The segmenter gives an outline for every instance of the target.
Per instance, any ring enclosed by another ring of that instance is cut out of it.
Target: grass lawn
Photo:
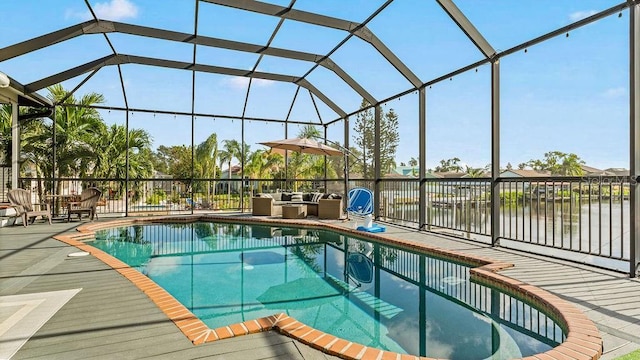
[[[614,360],[640,360],[640,350],[636,350],[636,351],[630,353],[619,357]]]

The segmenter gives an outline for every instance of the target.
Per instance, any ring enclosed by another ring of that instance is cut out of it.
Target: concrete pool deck
[[[332,357],[275,332],[265,332],[194,346],[150,299],[129,281],[93,256],[71,257],[66,256],[79,250],[51,238],[52,234],[75,233],[76,223],[55,223],[51,226],[39,223],[25,229],[21,227],[1,228],[0,236],[0,296],[47,292],[83,288],[29,338],[13,358],[85,358],[95,356],[106,358],[238,358],[249,359],[268,358],[323,359]],[[640,348],[640,282],[621,274],[504,249],[490,247],[481,244],[389,226],[386,235],[514,264],[513,268],[502,270],[501,274],[538,286],[571,303],[583,311],[596,325],[604,341],[604,359],[610,359]],[[346,223],[328,221],[337,225],[350,226]]]

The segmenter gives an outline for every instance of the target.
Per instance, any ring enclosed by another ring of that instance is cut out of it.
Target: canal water
[[[500,212],[500,237],[521,243],[539,245],[611,259],[629,260],[630,225],[629,220],[630,209],[628,200],[580,201],[562,201],[550,202],[525,200],[520,203],[502,206]],[[470,202],[462,201],[445,206],[432,204],[427,210],[427,226],[436,231],[443,229],[448,230],[456,235],[488,242],[491,224],[490,206],[488,202],[477,205]],[[390,220],[414,227],[419,221],[418,204],[413,203],[390,206],[384,213]]]

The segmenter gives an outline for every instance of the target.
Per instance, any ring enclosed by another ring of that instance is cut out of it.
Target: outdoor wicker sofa
[[[316,216],[321,219],[341,219],[343,212],[343,205],[341,196],[334,194],[312,193],[292,192],[294,193],[280,192],[275,193],[262,193],[258,194],[252,198],[252,215],[257,216],[278,216],[282,215],[282,206],[290,204],[304,204],[307,208],[307,215]]]

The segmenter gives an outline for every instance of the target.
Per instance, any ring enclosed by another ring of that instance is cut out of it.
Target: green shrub
[[[523,192],[521,191],[501,191],[500,194],[501,203],[505,205],[511,205],[519,203],[521,203],[523,199]]]
[[[165,191],[163,189],[157,188],[153,190],[153,195],[158,195],[162,197],[163,199],[167,196]]]
[[[161,201],[165,199],[167,197],[166,196],[163,192],[163,195],[157,194],[159,193],[155,193],[148,197],[147,196],[146,203],[148,205],[159,205]]]

